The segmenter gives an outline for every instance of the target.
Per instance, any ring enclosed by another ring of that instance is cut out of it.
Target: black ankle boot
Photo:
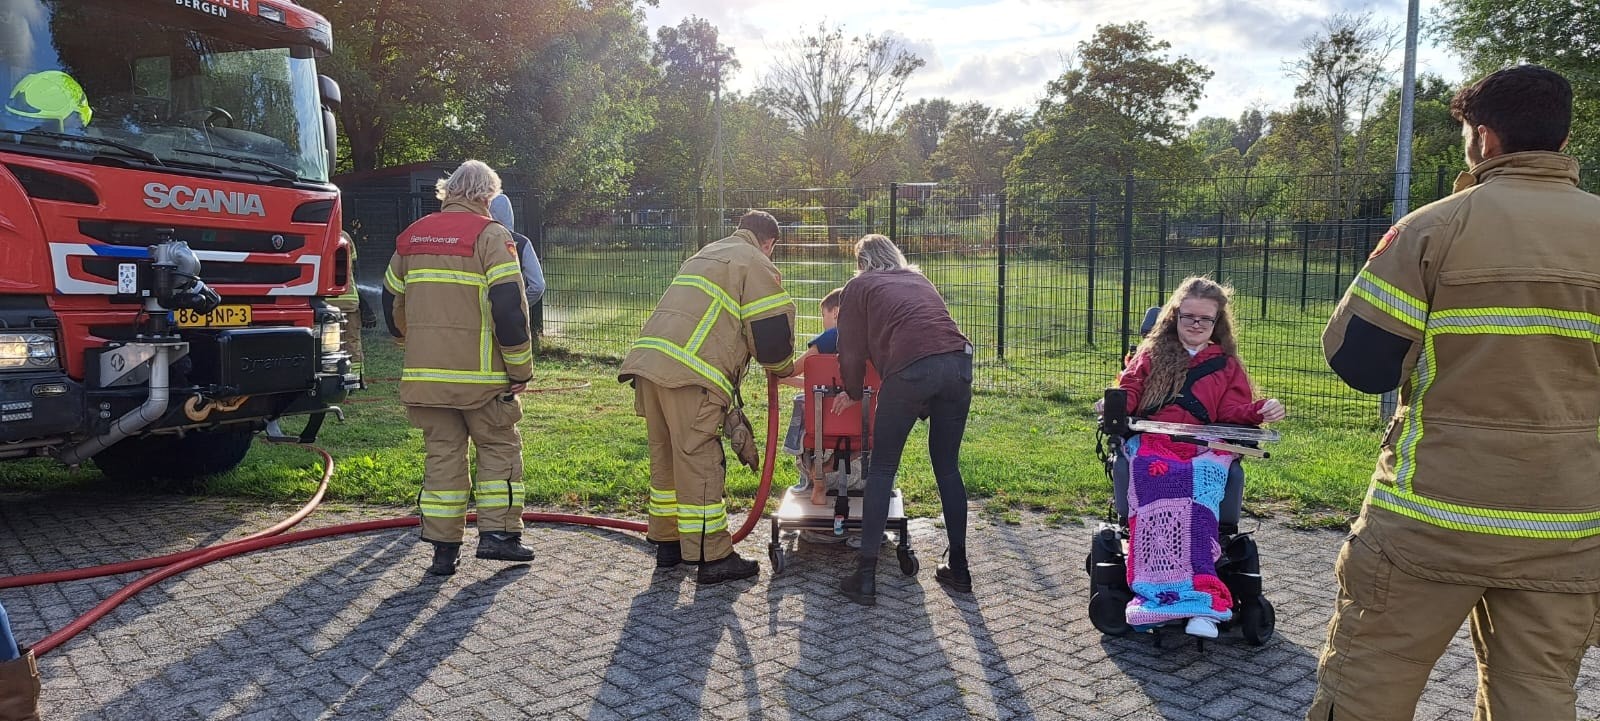
[[[851,575],[843,579],[839,585],[839,590],[852,601],[860,605],[871,606],[876,606],[876,558],[870,559],[859,559],[856,571]]]
[[[948,561],[937,566],[935,570],[935,579],[941,584],[952,590],[966,593],[970,593],[972,588],[972,579],[968,566],[964,547],[951,547],[947,554]]]
[[[459,563],[459,550],[462,543],[449,543],[430,541],[434,548],[433,560],[427,569],[428,574],[440,576],[447,576],[456,573]]]
[[[530,562],[535,558],[532,549],[522,544],[520,533],[506,532],[481,532],[476,554],[476,558],[523,563]]]
[[[1219,539],[1225,540],[1229,539],[1238,534],[1239,528],[1237,523],[1218,523]]]

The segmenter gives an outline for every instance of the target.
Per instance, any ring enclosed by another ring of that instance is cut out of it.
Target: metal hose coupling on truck
[[[62,450],[58,458],[67,465],[75,466],[118,442],[138,432],[163,417],[170,404],[169,369],[174,350],[186,350],[187,345],[171,328],[170,311],[184,309],[205,313],[215,309],[221,302],[221,296],[200,280],[201,263],[186,242],[170,240],[173,231],[164,228],[157,236],[168,240],[149,247],[154,292],[144,300],[145,315],[135,341],[130,346],[151,348],[152,354],[147,398],[142,405],[117,419],[107,432]]]

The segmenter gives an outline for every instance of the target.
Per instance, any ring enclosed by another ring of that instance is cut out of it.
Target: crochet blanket
[[[1130,438],[1125,447],[1129,463],[1130,548],[1127,565],[1128,582],[1136,597],[1126,607],[1127,623],[1140,628],[1198,616],[1225,622],[1231,618],[1232,595],[1216,575],[1215,564],[1222,551],[1218,538],[1218,507],[1223,497],[1232,455],[1173,440],[1167,436],[1147,433]]]

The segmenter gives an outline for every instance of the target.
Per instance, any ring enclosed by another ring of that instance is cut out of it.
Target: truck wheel
[[[169,480],[190,483],[231,470],[241,463],[248,451],[255,432],[246,428],[191,432],[182,438],[166,435],[124,439],[93,457],[94,462],[105,476],[115,481],[141,483],[159,480]]]

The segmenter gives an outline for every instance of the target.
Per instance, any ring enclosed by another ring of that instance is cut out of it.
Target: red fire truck
[[[346,290],[349,248],[340,233],[339,191],[328,180],[335,153],[333,117],[339,102],[338,86],[317,72],[316,58],[332,51],[327,20],[287,0],[0,0],[0,78],[10,90],[0,116],[0,460],[48,455],[72,466],[90,459],[112,479],[191,478],[229,470],[241,462],[255,433],[284,416],[310,415],[302,439],[314,437],[325,414],[359,381],[341,347],[343,315],[323,301]]]

